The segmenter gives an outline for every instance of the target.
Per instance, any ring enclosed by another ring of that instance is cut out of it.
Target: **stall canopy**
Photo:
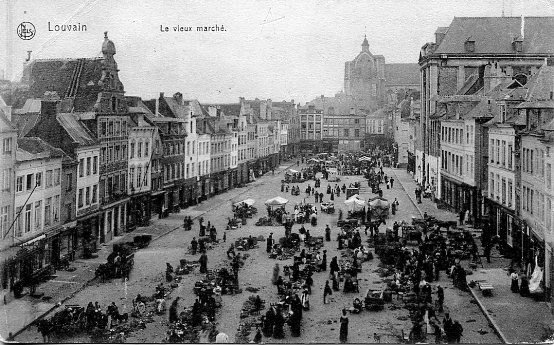
[[[288,200],[281,197],[276,197],[271,199],[270,199],[265,202],[265,205],[270,206],[281,206],[286,204],[287,202],[288,204]]]
[[[358,159],[360,161],[371,161],[371,158],[364,156]]]
[[[369,203],[370,206],[376,208],[388,208],[389,206],[389,202],[385,199],[377,197],[372,199],[371,200]]]
[[[255,200],[253,199],[245,199],[245,200],[235,203],[234,206],[240,206],[242,204],[246,204],[248,206],[252,206],[255,202]]]
[[[292,169],[288,169],[287,173],[294,174],[299,173],[299,171]]]
[[[310,159],[306,162],[311,163],[318,163],[321,161],[315,158],[312,158]]]
[[[348,211],[353,212],[360,211],[366,206],[366,202],[364,200],[360,199],[358,195],[354,195],[344,202],[347,207],[348,207]]]

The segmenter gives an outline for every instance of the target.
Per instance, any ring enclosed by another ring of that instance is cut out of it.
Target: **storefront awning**
[[[41,234],[41,235],[36,237],[33,239],[26,242],[19,244],[22,246],[26,246],[38,241],[39,241],[46,238],[46,236],[45,234]]]

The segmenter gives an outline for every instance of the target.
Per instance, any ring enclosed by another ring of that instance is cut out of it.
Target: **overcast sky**
[[[434,32],[438,26],[448,26],[455,16],[501,16],[503,5],[507,16],[554,16],[554,0],[488,0],[324,1],[256,1],[252,0],[228,1],[100,0],[10,0],[14,2],[13,27],[6,30],[6,20],[0,21],[0,69],[4,69],[6,58],[4,31],[14,36],[14,79],[19,79],[27,50],[33,50],[32,58],[71,58],[100,56],[103,32],[107,31],[117,50],[116,59],[120,69],[120,77],[128,94],[150,98],[162,91],[169,95],[180,90],[186,97],[197,98],[202,102],[236,102],[239,96],[301,101],[302,103],[322,94],[330,96],[343,88],[344,62],[353,59],[361,49],[362,37],[367,34],[372,54],[384,55],[387,63],[417,63],[420,46],[434,39]],[[16,34],[16,27],[23,21],[33,22],[38,32],[32,40],[22,41]],[[87,32],[48,32],[48,24],[87,24]],[[225,32],[196,32],[196,26],[224,25]],[[173,32],[175,25],[193,26],[193,32]],[[169,27],[170,32],[160,32],[160,25]]]

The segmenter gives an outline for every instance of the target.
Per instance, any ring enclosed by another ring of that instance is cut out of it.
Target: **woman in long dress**
[[[511,291],[514,293],[518,293],[519,291],[518,279],[519,279],[518,275],[515,271],[513,272],[512,272],[510,276],[511,278]]]
[[[347,342],[348,334],[348,326],[349,320],[348,318],[346,309],[342,309],[342,314],[340,318],[340,342],[343,343]]]

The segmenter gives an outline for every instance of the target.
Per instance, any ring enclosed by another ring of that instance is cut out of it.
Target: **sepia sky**
[[[303,0],[274,1],[237,0],[233,1],[97,0],[13,0],[13,28],[6,28],[5,5],[8,0],[2,0],[0,28],[0,71],[6,65],[5,32],[12,35],[14,43],[13,79],[19,79],[27,50],[33,50],[32,58],[71,58],[100,56],[103,32],[107,30],[118,51],[115,57],[120,69],[120,77],[128,94],[150,98],[162,91],[169,95],[179,90],[188,98],[197,98],[202,102],[236,102],[239,96],[269,98],[275,101],[294,99],[303,103],[323,94],[330,97],[343,88],[344,62],[353,59],[361,49],[363,35],[367,34],[372,54],[384,55],[387,63],[417,63],[420,46],[433,39],[437,26],[448,26],[455,16],[501,16],[503,6],[506,16],[554,16],[554,0],[463,0],[325,1]],[[16,35],[16,27],[23,21],[32,22],[38,31],[32,40],[23,41]],[[87,32],[48,32],[48,24],[86,24]],[[226,32],[196,32],[196,26],[217,25],[224,25]],[[173,32],[173,26],[193,26],[193,32]],[[160,32],[160,25],[169,27],[170,32]]]

